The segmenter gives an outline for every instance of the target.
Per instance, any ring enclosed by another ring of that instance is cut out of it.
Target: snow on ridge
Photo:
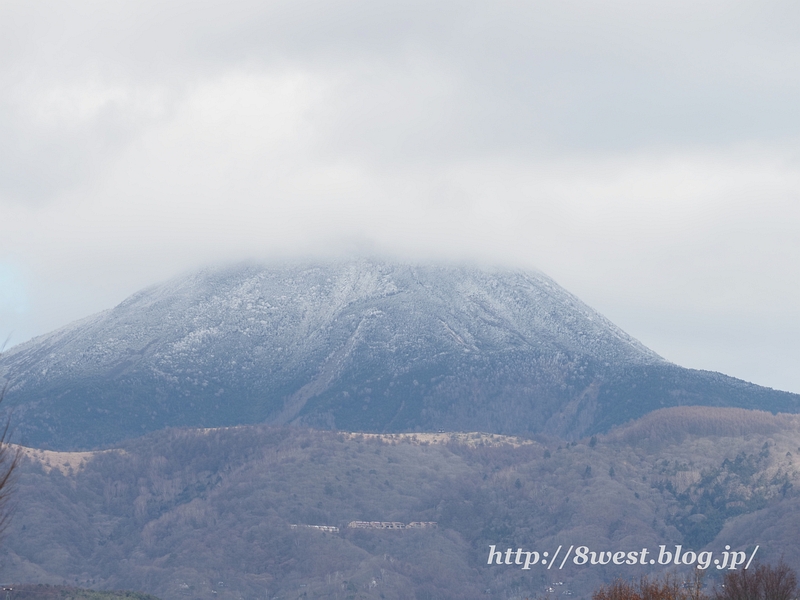
[[[527,344],[561,348],[566,351],[603,360],[640,363],[661,362],[661,358],[542,273],[419,265],[362,260],[357,261],[283,267],[248,265],[201,271],[141,290],[110,310],[94,315],[11,349],[1,360],[0,377],[36,362],[43,374],[68,376],[70,370],[102,371],[123,360],[140,360],[147,356],[157,370],[183,363],[184,368],[201,368],[215,344],[233,355],[239,350],[274,361],[308,354],[341,319],[379,319],[403,338],[439,336],[449,344],[455,335],[478,349],[514,338]],[[444,325],[432,331],[426,324],[440,319]],[[419,335],[411,331],[422,325]]]

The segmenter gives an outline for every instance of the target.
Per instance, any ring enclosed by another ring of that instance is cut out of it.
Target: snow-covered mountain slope
[[[476,430],[521,434],[543,431],[575,436],[602,429],[669,404],[708,404],[746,406],[795,411],[799,396],[767,390],[715,374],[687,371],[666,362],[542,274],[446,267],[403,265],[363,260],[331,264],[271,267],[252,265],[199,272],[137,293],[114,308],[14,348],[0,359],[0,377],[10,382],[7,404],[14,409],[15,430],[23,442],[60,448],[92,447],[168,426],[223,426],[266,421],[352,430]]]

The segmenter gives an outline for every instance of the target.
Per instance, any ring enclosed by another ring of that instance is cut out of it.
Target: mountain
[[[800,396],[759,387],[715,373],[690,370],[668,363],[541,273],[393,263],[361,260],[317,265],[266,266],[253,264],[198,272],[140,291],[114,308],[13,348],[0,358],[0,378],[9,382],[6,403],[14,412],[15,435],[25,444],[60,449],[95,448],[170,426],[216,427],[263,422],[371,432],[470,430],[519,435],[547,432],[572,438],[596,433],[663,407],[681,405],[732,406],[784,412],[800,412]]]
[[[726,548],[751,555],[758,544],[757,561],[800,568],[800,492],[800,417],[737,409],[679,407],[656,411],[635,422],[576,443],[544,437],[534,440],[476,433],[358,434],[261,425],[199,430],[171,429],[124,442],[119,448],[92,452],[24,451],[14,492],[17,508],[0,549],[0,563],[6,580],[113,589],[139,589],[165,599],[237,600],[241,598],[437,599],[562,597],[588,598],[600,583],[668,572],[691,573],[695,566],[576,564],[573,559],[561,567],[486,564],[490,546],[544,552],[583,546],[596,553],[648,551],[657,559],[659,546],[724,559]],[[350,528],[351,521],[436,522],[436,528]],[[707,584],[719,583],[722,572],[709,561]]]

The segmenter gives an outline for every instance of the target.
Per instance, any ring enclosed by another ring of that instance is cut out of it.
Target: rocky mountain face
[[[687,370],[668,363],[542,274],[455,267],[405,265],[364,260],[331,264],[279,266],[246,265],[196,273],[141,291],[111,309],[14,348],[0,358],[0,377],[9,383],[5,405],[14,411],[15,437],[26,444],[60,449],[93,448],[170,426],[214,427],[265,422],[354,431],[478,431],[522,435],[545,432],[573,438],[599,432],[662,407],[681,405],[733,406],[785,412],[800,412],[800,396],[763,388],[714,373]]]

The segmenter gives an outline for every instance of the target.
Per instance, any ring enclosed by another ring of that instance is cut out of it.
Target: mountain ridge
[[[543,431],[574,438],[597,432],[667,405],[700,404],[799,412],[800,396],[773,391],[715,374],[683,369],[664,360],[542,273],[429,265],[410,265],[362,259],[315,265],[264,266],[253,263],[195,272],[137,292],[115,307],[13,348],[0,358],[0,377],[10,382],[7,400],[24,443],[62,449],[96,447],[168,426],[221,426],[262,422],[377,432],[487,429],[495,433],[527,435]]]

